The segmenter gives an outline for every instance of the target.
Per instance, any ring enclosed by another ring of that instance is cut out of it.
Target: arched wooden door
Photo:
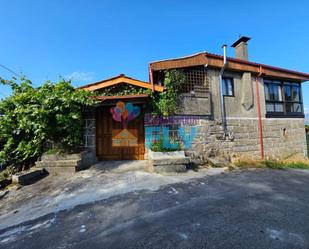
[[[113,119],[111,111],[112,106],[102,106],[97,108],[96,115],[96,153],[99,160],[143,160],[145,152],[145,142],[144,119],[143,110],[142,105],[138,105],[140,108],[140,113],[137,117],[132,120],[128,121],[124,128],[122,123],[117,121]]]

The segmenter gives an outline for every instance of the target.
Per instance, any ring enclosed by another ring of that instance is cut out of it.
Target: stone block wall
[[[278,158],[301,157],[307,157],[307,149],[304,124],[304,119],[262,119],[263,133],[264,151],[266,158]],[[227,119],[228,130],[232,132],[234,137],[232,149],[228,151],[240,155],[251,156],[249,157],[259,158],[260,154],[260,145],[259,138],[258,119]]]
[[[173,147],[173,141],[179,141],[189,157],[205,161],[208,157],[225,155],[234,156],[243,156],[258,159],[260,158],[260,145],[258,123],[258,119],[243,119],[237,118],[227,119],[227,127],[228,133],[224,135],[224,131],[220,121],[212,120],[207,117],[189,116],[180,116],[176,119],[171,117],[156,124],[151,122],[145,123],[146,139],[146,147],[149,148],[152,141],[162,137],[166,146]],[[307,157],[307,146],[303,119],[263,119],[262,123],[263,127],[263,136],[265,157],[269,159],[296,157],[302,158]]]
[[[85,108],[83,112],[83,119],[84,123],[83,127],[84,131],[83,133],[84,143],[84,148],[93,153],[95,157],[96,149],[96,126],[95,111],[95,107],[87,107],[89,108]]]

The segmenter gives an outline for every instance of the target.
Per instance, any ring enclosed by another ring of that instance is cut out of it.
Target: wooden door
[[[96,149],[97,157],[101,160],[140,160],[144,159],[145,147],[144,122],[143,112],[136,118],[128,122],[126,128],[129,131],[135,130],[137,134],[133,133],[135,134],[137,139],[137,144],[133,146],[132,145],[128,146],[115,146],[113,140],[115,137],[115,131],[123,131],[124,129],[122,126],[121,122],[118,122],[113,119],[110,109],[113,106],[103,106],[97,108],[96,119]],[[142,106],[140,106],[142,111]]]

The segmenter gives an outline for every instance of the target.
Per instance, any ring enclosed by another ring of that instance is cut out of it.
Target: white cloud
[[[65,79],[75,81],[73,80],[80,81],[92,81],[94,76],[94,73],[92,72],[72,72],[71,74],[64,76]]]
[[[305,114],[309,114],[309,109],[306,107],[304,107],[304,110]]]

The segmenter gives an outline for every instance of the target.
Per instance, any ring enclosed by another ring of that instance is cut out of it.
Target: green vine
[[[152,104],[154,108],[152,112],[153,114],[166,116],[175,114],[176,107],[177,101],[177,97],[185,82],[185,76],[181,71],[173,69],[174,70],[168,70],[165,72],[165,76],[164,81],[165,91],[161,93],[157,94],[155,94],[152,98]]]
[[[123,86],[115,85],[117,86],[112,86],[103,90],[104,91],[99,92],[99,95],[104,96],[124,96],[128,95],[145,94],[151,94],[151,91],[152,90],[139,87],[126,84],[121,85]]]
[[[160,93],[152,93],[151,89],[146,89],[139,87],[126,84],[113,86],[106,89],[98,93],[98,95],[105,96],[121,96],[141,94],[148,94],[150,97],[150,101],[147,102],[146,107],[146,112],[151,113],[155,115],[161,115],[166,116],[174,114],[176,109],[177,101],[177,97],[185,82],[185,76],[181,71],[173,69],[175,70],[169,70],[165,71],[165,75],[164,82],[165,91]]]
[[[71,84],[71,82],[61,79],[56,83],[46,82],[36,89],[31,81],[23,78],[19,80],[14,79],[8,80],[0,78],[0,84],[9,86],[12,90],[12,94],[4,99],[0,100],[0,132],[0,164],[7,166],[11,165],[15,167],[23,165],[30,165],[43,153],[44,145],[47,141],[51,141],[67,151],[70,151],[82,145],[82,110],[83,106],[90,106],[96,103],[93,99],[93,94],[87,91],[81,90],[76,90]]]

